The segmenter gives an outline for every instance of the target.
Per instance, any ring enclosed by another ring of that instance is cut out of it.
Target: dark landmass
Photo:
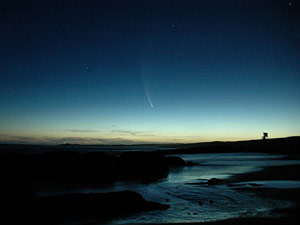
[[[203,153],[246,152],[254,152],[277,153],[287,153],[299,155],[300,137],[296,135],[295,137],[291,137],[260,140],[251,140],[241,141],[223,142],[219,141],[187,144],[151,144],[129,145],[87,145],[73,144],[51,145],[38,145],[16,144],[0,144],[0,154],[25,153],[39,153],[55,151],[74,151],[78,152],[95,151],[106,151],[126,152],[130,148],[136,148],[136,150],[144,151],[156,149],[156,151],[163,151],[163,154],[190,154]]]
[[[12,186],[4,184],[1,188],[1,203],[1,220],[7,222],[4,224],[16,224],[20,223],[25,224],[58,224],[63,222],[86,221],[104,221],[119,216],[145,211],[156,210],[165,210],[169,208],[169,205],[146,201],[141,195],[135,192],[128,191],[104,193],[74,194],[69,194],[41,197],[37,197],[32,189],[26,186],[20,185],[14,185]]]
[[[164,154],[186,154],[209,153],[223,153],[246,152],[265,153],[288,154],[299,155],[300,137],[296,137],[278,138],[274,139],[256,140],[243,141],[227,142],[216,142],[200,143],[180,145],[177,146],[176,149],[164,150]]]
[[[91,186],[105,184],[112,184],[117,181],[126,180],[141,182],[154,182],[167,178],[170,168],[193,165],[193,163],[186,162],[179,157],[165,155],[178,154],[240,152],[259,152],[288,154],[290,159],[299,159],[298,149],[300,145],[300,137],[290,137],[277,139],[230,142],[220,142],[177,145],[167,145],[169,147],[178,149],[162,150],[150,152],[130,152],[120,149],[123,153],[115,155],[110,155],[103,152],[97,152],[97,146],[92,146],[86,153],[86,146],[78,146],[68,145],[64,146],[0,145],[0,176],[1,180],[0,195],[0,203],[3,209],[3,219],[9,219],[12,224],[20,223],[43,224],[57,224],[63,221],[83,220],[100,222],[121,215],[151,210],[162,210],[169,209],[168,205],[146,201],[140,194],[132,192],[124,192],[100,194],[70,194],[42,197],[36,197],[35,188],[45,184],[57,185],[66,184]],[[265,197],[295,201],[298,205],[291,209],[273,211],[274,213],[283,216],[279,218],[239,218],[207,223],[190,223],[194,224],[268,224],[275,223],[288,224],[298,224],[299,212],[299,189],[289,189],[285,190],[261,188],[258,186],[254,188],[240,187],[239,191],[251,191],[256,194]],[[234,185],[239,182],[266,180],[300,180],[300,165],[269,167],[261,171],[245,174],[236,175],[228,180],[210,179],[204,185]],[[75,147],[75,151],[71,150]]]
[[[123,153],[119,156],[113,156],[100,152],[95,152],[81,153],[69,151],[55,151],[38,154],[5,154],[0,156],[0,175],[3,182],[23,183],[28,184],[32,183],[36,184],[45,182],[60,183],[85,184],[89,185],[94,184],[106,184],[121,180],[135,180],[147,182],[156,181],[167,177],[171,167],[185,166],[186,162],[179,157],[167,157],[160,153],[156,152],[127,152]]]
[[[133,192],[123,192],[99,194],[70,194],[42,197],[37,197],[35,193],[35,189],[46,185],[57,186],[69,184],[70,186],[81,185],[88,187],[104,184],[111,184],[117,181],[124,180],[143,182],[154,182],[167,177],[171,167],[185,166],[185,162],[180,157],[166,157],[160,153],[152,152],[131,152],[123,153],[119,156],[113,156],[100,152],[95,152],[81,153],[69,151],[56,151],[37,154],[2,154],[0,158],[0,176],[1,180],[0,193],[0,204],[6,219],[10,220],[12,224],[20,223],[37,224],[57,224],[64,221],[84,220],[82,221],[110,219],[121,215],[152,210],[165,210],[169,208],[169,205],[146,201],[140,194]]]
[[[119,154],[123,152],[132,151],[133,148],[136,151],[153,151],[153,149],[159,150],[168,149],[173,149],[175,148],[168,145],[145,144],[141,145],[88,145],[72,144],[52,145],[30,144],[0,144],[0,154],[19,154],[30,153],[35,154],[56,151],[75,151],[80,153],[85,152],[107,152],[111,154]]]

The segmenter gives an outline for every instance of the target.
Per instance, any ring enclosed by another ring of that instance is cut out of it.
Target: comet
[[[150,106],[152,109],[154,107],[152,102],[150,94],[146,84],[144,76],[142,74],[142,80],[144,91]]]
[[[144,90],[148,100],[150,107],[153,108],[154,107],[152,103],[151,97],[148,90],[146,86],[144,86]]]

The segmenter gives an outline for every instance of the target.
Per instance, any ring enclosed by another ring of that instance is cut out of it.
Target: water
[[[39,195],[51,194],[55,193],[78,192],[88,193],[89,192],[105,192],[127,190],[135,191],[143,195],[146,200],[169,204],[171,206],[168,210],[144,212],[130,216],[123,217],[109,221],[107,224],[157,223],[178,222],[203,222],[243,216],[250,216],[267,215],[270,209],[277,208],[284,208],[292,205],[291,202],[267,199],[259,197],[250,192],[241,192],[235,187],[242,186],[247,186],[250,182],[237,184],[237,186],[231,187],[224,185],[208,186],[210,185],[192,185],[188,183],[195,183],[204,182],[211,178],[216,178],[225,179],[235,174],[243,173],[261,170],[264,167],[285,165],[300,164],[298,160],[283,160],[284,155],[275,155],[251,153],[227,153],[219,154],[208,154],[178,155],[185,160],[199,163],[199,166],[188,167],[170,170],[169,177],[159,182],[148,184],[142,184],[135,182],[118,182],[113,185],[91,188],[85,188],[53,190],[40,190]],[[276,188],[291,188],[300,187],[300,182],[296,181],[261,181],[256,183],[261,186]]]

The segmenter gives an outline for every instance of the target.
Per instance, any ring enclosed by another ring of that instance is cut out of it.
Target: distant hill
[[[270,139],[262,140],[263,139],[257,140],[236,141],[232,142],[213,142],[199,143],[179,145],[177,146],[178,148],[174,150],[166,150],[165,152],[168,154],[180,154],[185,153],[183,154],[204,153],[213,153],[236,152],[254,152],[277,153],[290,153],[298,155],[300,147],[300,136],[294,136],[296,137],[291,137]]]
[[[220,141],[185,144],[156,144],[134,145],[85,145],[73,144],[51,145],[37,145],[15,144],[0,144],[0,154],[13,153],[39,153],[57,150],[78,151],[82,152],[89,151],[107,151],[116,150],[124,152],[129,151],[133,149],[137,151],[162,151],[166,154],[183,154],[206,153],[242,152],[255,152],[278,153],[291,153],[296,155],[300,155],[298,149],[300,149],[300,136],[293,137],[290,137],[261,140],[250,140],[240,141],[224,142]]]

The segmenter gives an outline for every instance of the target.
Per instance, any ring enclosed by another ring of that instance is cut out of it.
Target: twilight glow
[[[2,3],[0,9],[1,39],[0,125],[0,143],[31,143],[55,144],[68,143],[101,144],[174,143],[255,139],[259,139],[265,130],[271,138],[300,135],[300,24],[299,3],[291,1],[143,1],[87,1],[81,4],[76,0],[66,4],[56,2],[43,4],[30,0],[16,4],[8,2]]]

